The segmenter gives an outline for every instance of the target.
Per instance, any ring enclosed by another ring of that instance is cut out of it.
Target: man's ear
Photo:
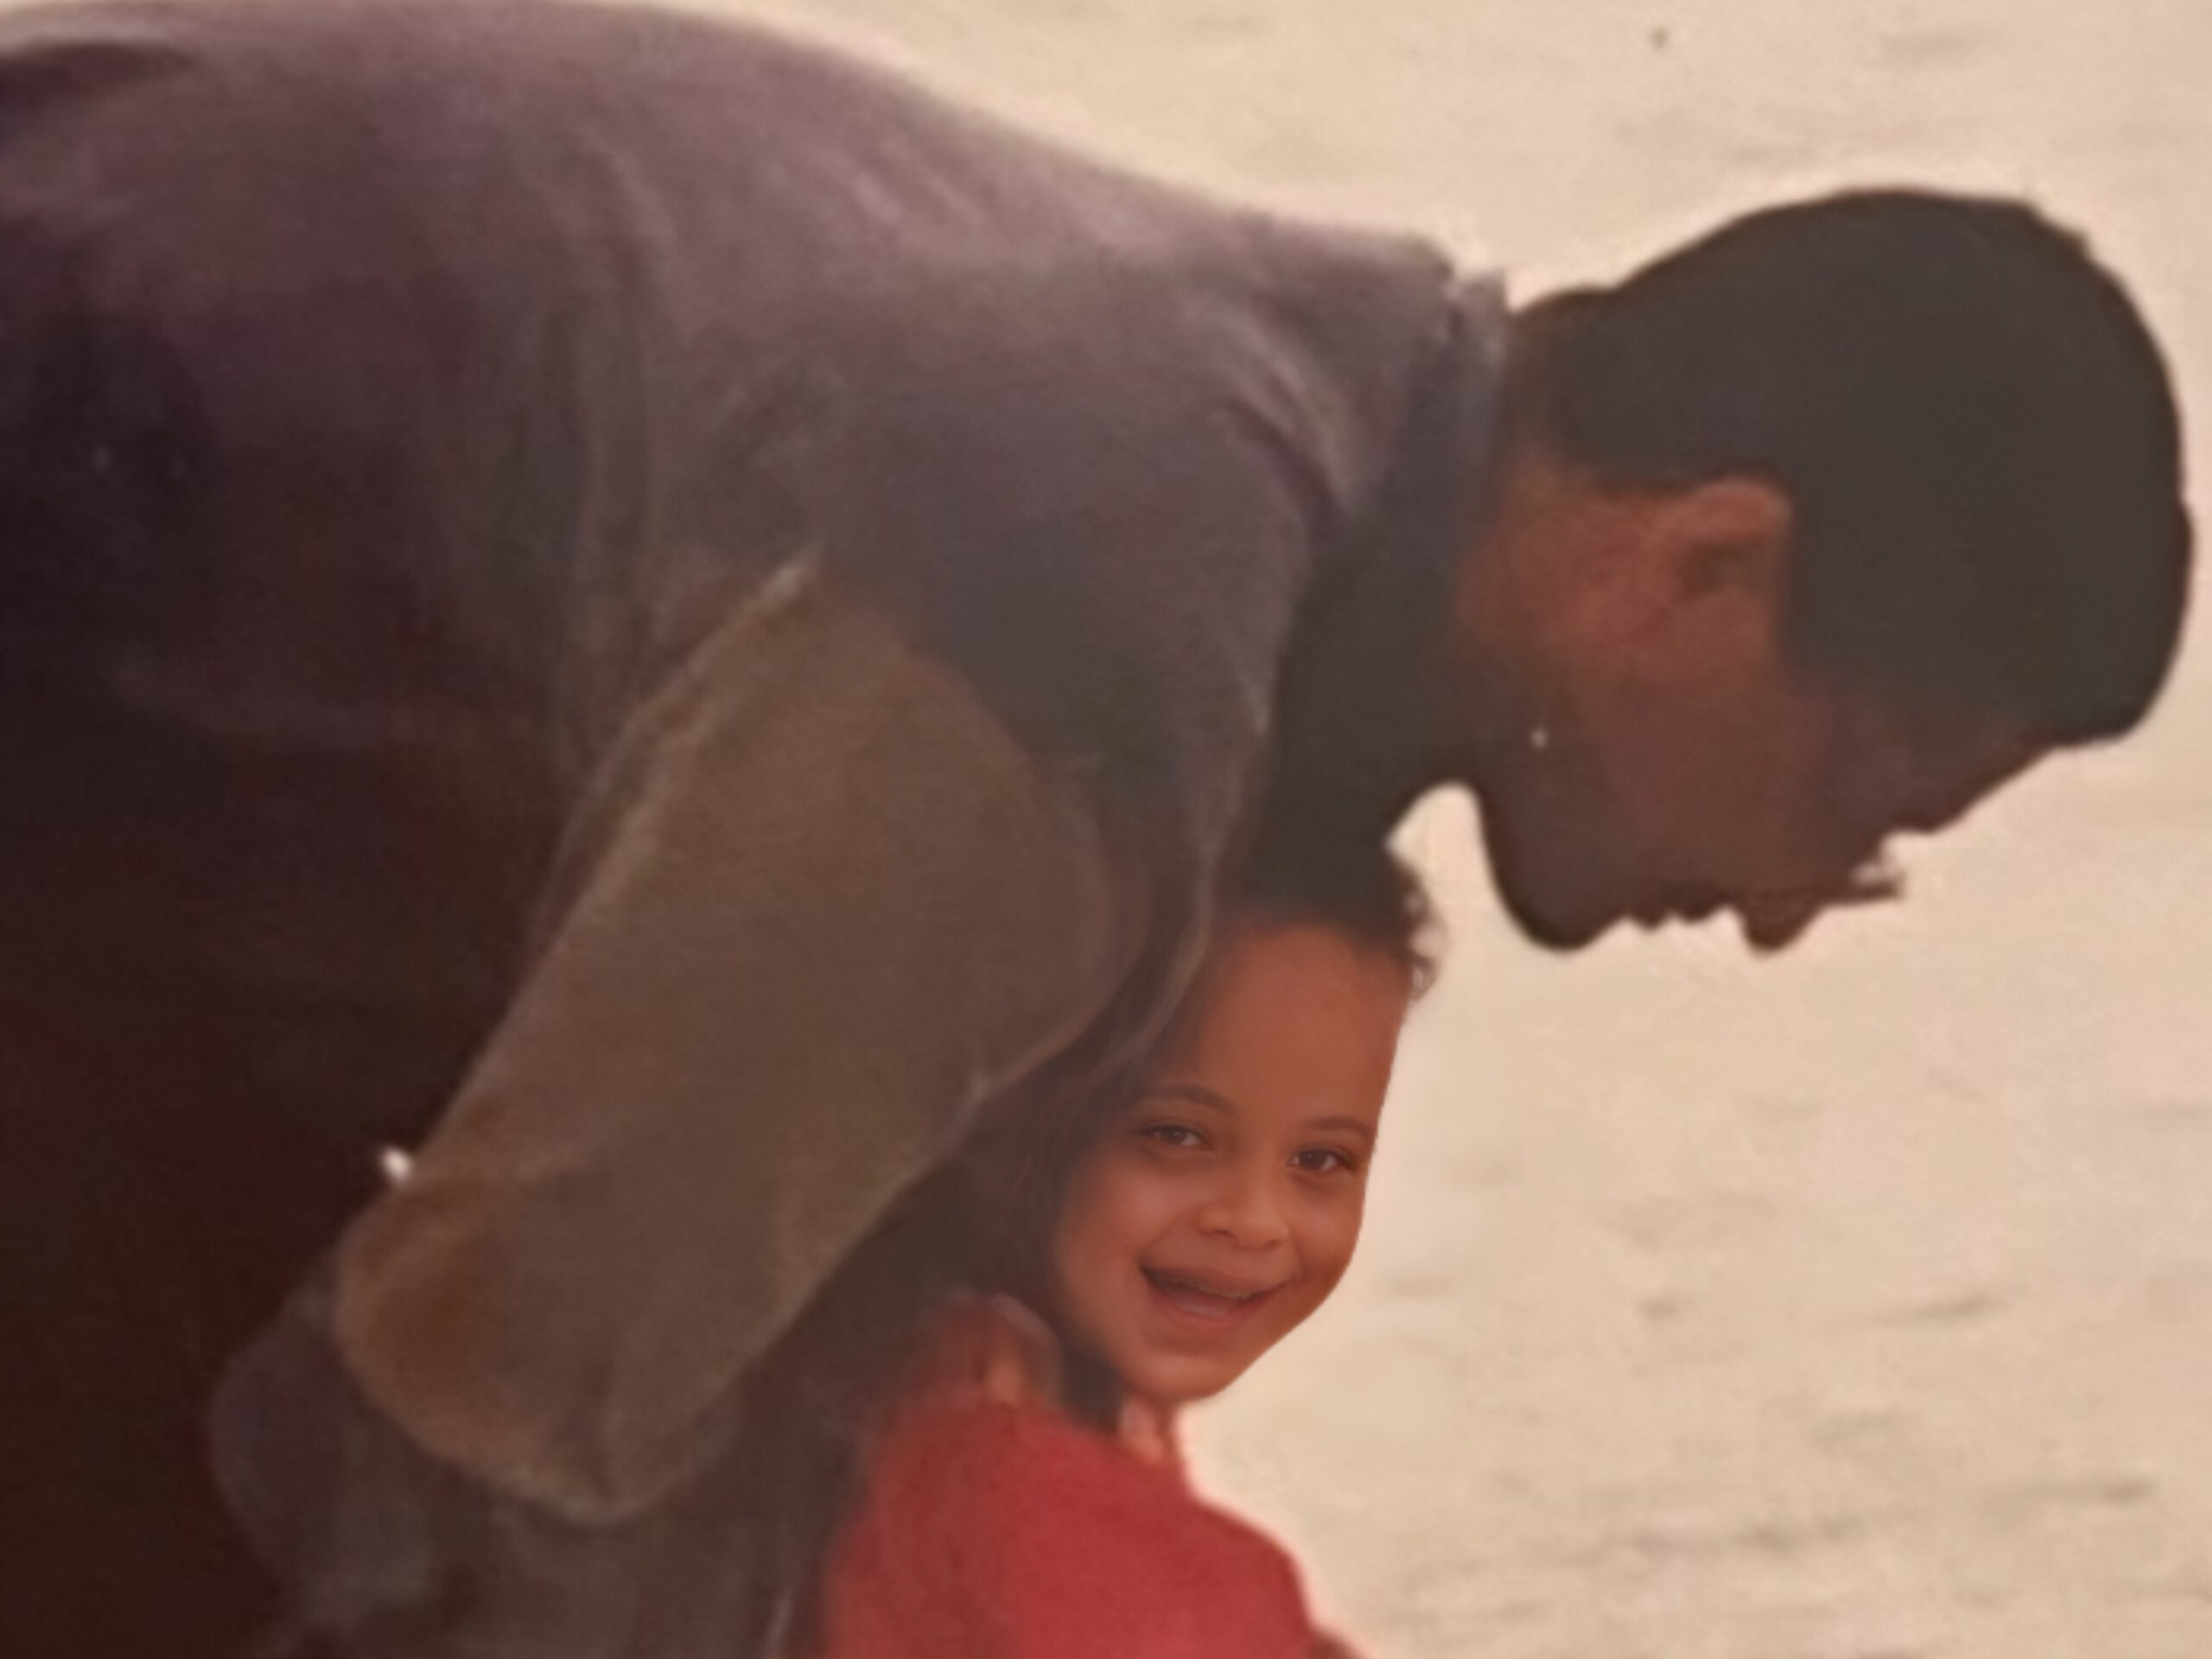
[[[1786,587],[1794,539],[1795,517],[1790,499],[1777,486],[1757,477],[1738,474],[1707,480],[1674,493],[1664,501],[1651,528],[1654,547],[1681,601],[1724,595],[1752,601],[1777,611]]]
[[[1652,502],[1644,527],[1641,582],[1646,626],[1642,644],[1648,671],[1663,678],[1728,679],[1768,669],[1780,656],[1783,606],[1793,546],[1794,515],[1789,499],[1778,487],[1753,477],[1731,475],[1673,492]]]

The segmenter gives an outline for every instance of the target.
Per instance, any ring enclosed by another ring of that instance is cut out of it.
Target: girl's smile
[[[1411,987],[1407,971],[1381,952],[1321,925],[1290,923],[1241,927],[1218,946],[1201,978],[1183,1034],[1141,1096],[1077,1164],[1053,1240],[1052,1265],[1060,1318],[1139,1396],[1166,1408],[1218,1392],[1322,1303],[1346,1269],[1359,1231],[1368,1164]]]
[[[1216,1334],[1232,1329],[1261,1309],[1287,1281],[1249,1286],[1236,1280],[1188,1270],[1171,1270],[1147,1266],[1141,1269],[1159,1306],[1161,1318],[1171,1325],[1180,1323],[1196,1335]]]

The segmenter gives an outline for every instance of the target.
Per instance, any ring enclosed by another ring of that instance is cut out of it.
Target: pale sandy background
[[[1904,910],[1832,922],[1787,962],[1754,965],[1724,932],[1613,943],[1572,962],[1539,958],[1489,908],[1458,802],[1423,816],[1410,834],[1449,889],[1458,949],[1405,1058],[1363,1260],[1332,1310],[1200,1425],[1206,1476],[1296,1543],[1323,1604],[1381,1655],[1576,1659],[2212,1659],[2212,667],[2196,662],[2145,741],[2040,775],[1939,847],[1912,849],[1917,891]],[[1108,152],[1281,205],[1417,227],[1541,283],[1610,270],[1719,213],[1814,184],[1911,178],[2030,193],[2080,224],[2139,284],[2191,398],[2212,406],[2212,4],[2203,0],[850,0],[749,5],[831,31]]]

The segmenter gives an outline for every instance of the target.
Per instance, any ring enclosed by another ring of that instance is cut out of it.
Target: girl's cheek
[[[1133,1207],[1153,1208],[1176,1204],[1206,1179],[1207,1162],[1187,1154],[1164,1155],[1146,1142],[1136,1141],[1117,1151],[1113,1167],[1113,1182],[1124,1204]]]
[[[1127,1247],[1141,1243],[1143,1236],[1156,1227],[1160,1217],[1170,1207],[1161,1174],[1141,1156],[1116,1156],[1103,1164],[1083,1196],[1085,1228],[1095,1237],[1111,1240],[1116,1247]]]
[[[1313,1217],[1309,1227],[1310,1252],[1309,1268],[1332,1287],[1349,1266],[1355,1252],[1363,1218],[1363,1194],[1354,1194],[1338,1198]]]

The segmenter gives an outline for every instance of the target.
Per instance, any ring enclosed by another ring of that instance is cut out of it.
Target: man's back
[[[0,203],[24,298],[34,366],[17,370],[7,413],[29,455],[8,480],[4,623],[14,776],[5,909],[43,987],[89,979],[102,1008],[135,985],[162,1009],[233,984],[259,1014],[228,1032],[189,1021],[226,1084],[353,1093],[362,1133],[410,1134],[503,993],[563,813],[640,689],[769,571],[810,554],[891,598],[1043,750],[1096,748],[1103,675],[1136,702],[1171,675],[1280,638],[1321,525],[1373,491],[1415,353],[1440,323],[1440,271],[1421,255],[1296,234],[1091,168],[836,62],[772,41],[642,13],[334,6],[36,13],[8,27],[35,42],[0,66]],[[1143,569],[1109,569],[1083,541],[1132,493],[1181,489],[1193,509],[1173,547],[1112,550]],[[1079,658],[1120,601],[1158,612]],[[1168,632],[1179,666],[1128,660],[1137,634]]]
[[[741,31],[613,8],[76,7],[0,22],[0,263],[9,346],[0,415],[15,461],[0,483],[0,1022],[10,1062],[11,1227],[43,1237],[29,1340],[60,1342],[57,1380],[137,1363],[160,1341],[197,1389],[348,1211],[372,1194],[375,1147],[423,1135],[478,1059],[592,858],[576,815],[635,782],[607,772],[644,708],[778,572],[812,569],[957,675],[1044,772],[1073,783],[1138,861],[1198,870],[1248,803],[1300,599],[1332,561],[1366,555],[1414,406],[1438,376],[1478,384],[1493,341],[1465,339],[1443,264],[1417,246],[1295,230],[1098,169],[836,60]],[[144,1302],[181,1309],[175,1332],[84,1309],[87,1274],[119,1284],[153,1265],[173,1275]],[[79,1247],[90,1210],[136,1219]],[[89,1477],[58,1433],[57,1488]]]

